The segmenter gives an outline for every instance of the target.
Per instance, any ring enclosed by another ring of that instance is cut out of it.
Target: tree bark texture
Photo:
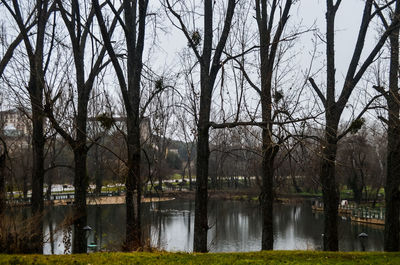
[[[208,252],[207,244],[208,220],[207,210],[208,198],[208,175],[209,153],[209,128],[208,123],[209,123],[211,99],[210,87],[205,87],[208,83],[203,80],[202,86],[202,90],[198,128],[197,158],[196,165],[196,182],[195,205],[194,239],[194,252]],[[207,96],[202,93],[208,94]]]
[[[33,220],[32,219],[31,240],[31,251],[34,253],[42,253],[43,249],[43,216],[44,198],[43,194],[44,174],[44,152],[45,138],[43,128],[43,123],[44,117],[41,109],[43,97],[41,88],[37,88],[35,94],[31,93],[32,111],[32,122],[33,126],[32,145],[33,154],[32,181],[32,185],[31,208]]]
[[[80,146],[82,147],[77,147],[74,151],[74,163],[75,169],[74,186],[75,190],[74,197],[74,216],[73,223],[74,227],[73,232],[73,245],[72,253],[87,253],[87,243],[86,232],[83,228],[87,225],[87,215],[86,198],[86,194],[88,183],[88,179],[86,171],[87,169],[86,164],[87,152],[85,146]]]
[[[385,192],[385,199],[386,207],[385,217],[384,250],[387,251],[399,251],[400,215],[400,193],[399,189],[400,185],[400,119],[399,115],[400,107],[400,100],[398,83],[399,71],[399,28],[394,29],[389,36],[390,44],[390,50],[391,54],[390,61],[389,88],[389,92],[386,97],[388,108],[388,127],[387,158],[387,162]],[[400,10],[400,4],[396,2],[396,9]]]
[[[142,189],[140,174],[141,151],[140,138],[140,129],[138,120],[129,120],[128,125],[129,138],[128,139],[128,175],[126,181],[126,212],[127,216],[126,223],[126,238],[125,247],[127,251],[136,250],[141,248],[143,244],[142,239],[141,218],[141,214],[140,210]]]
[[[83,229],[87,224],[87,209],[86,194],[88,186],[87,163],[87,155],[88,151],[87,142],[87,110],[89,98],[89,92],[91,91],[91,87],[84,86],[84,82],[78,81],[78,91],[80,92],[78,96],[78,110],[76,118],[76,138],[71,146],[74,151],[74,174],[75,172],[74,181],[75,195],[74,202],[74,218],[73,249],[73,253],[87,253],[87,240],[86,233],[88,232]],[[77,74],[79,80],[82,80],[83,76],[83,68],[81,74]],[[83,64],[76,62],[76,66],[78,65],[83,66]],[[78,69],[81,67],[75,67]]]
[[[327,115],[325,116],[327,121],[325,131],[325,142],[322,147],[322,158],[320,172],[320,177],[322,185],[324,209],[324,217],[323,250],[328,251],[338,251],[338,221],[337,223],[338,215],[338,195],[335,176],[336,172],[335,166],[337,150],[337,122]]]

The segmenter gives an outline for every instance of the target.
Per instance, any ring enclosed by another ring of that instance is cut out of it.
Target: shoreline
[[[209,190],[208,195],[209,199],[245,201],[258,202],[259,191],[254,189],[247,189],[237,190],[231,189],[233,190]],[[149,193],[144,197],[141,198],[143,203],[153,202],[168,201],[176,199],[180,199],[195,200],[195,191],[185,190],[181,191],[175,190],[165,190],[165,191],[156,193],[156,192]],[[114,196],[87,197],[87,205],[102,205],[125,204],[125,195]],[[277,194],[274,201],[276,203],[288,204],[299,203],[303,203],[304,201],[319,197],[314,197],[291,194]],[[74,200],[73,197],[69,199],[58,199],[50,201],[45,201],[45,205],[59,206],[72,205]],[[18,207],[29,206],[28,203],[12,201],[8,201],[8,206],[13,207]]]
[[[121,195],[119,196],[97,197],[93,197],[87,198],[87,205],[112,205],[125,204],[125,195]],[[176,199],[172,197],[150,197],[148,198],[144,197],[146,198],[142,198],[142,203],[156,202],[169,201]],[[73,203],[73,199],[66,199],[62,200],[53,200],[52,203],[48,203],[48,205],[57,206],[61,206],[72,205]]]

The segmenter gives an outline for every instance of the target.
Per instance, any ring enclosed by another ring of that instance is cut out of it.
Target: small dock
[[[366,208],[353,209],[351,217],[351,221],[362,223],[378,225],[384,225],[385,223],[385,209],[383,208],[376,209]]]
[[[338,207],[338,214],[341,215],[346,215],[346,216],[350,215],[350,220],[353,222],[375,225],[385,225],[385,208],[379,208],[375,209],[367,207],[356,207],[356,205],[348,204],[342,205],[341,203]],[[312,211],[324,212],[323,202],[314,201],[312,207]]]

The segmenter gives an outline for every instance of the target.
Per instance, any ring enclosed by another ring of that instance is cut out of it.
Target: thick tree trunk
[[[262,189],[260,198],[261,200],[263,221],[262,232],[262,250],[273,250],[273,205],[274,197],[273,188],[274,166],[275,156],[278,146],[274,147],[274,143],[272,139],[272,100],[271,93],[272,73],[269,69],[270,63],[269,59],[261,53],[261,92],[262,114],[262,118],[263,122],[267,123],[266,128],[262,128]],[[267,52],[264,47],[264,51],[267,55]],[[269,43],[265,40],[264,38],[264,43]]]
[[[194,239],[193,252],[208,252],[207,244],[208,220],[207,210],[208,198],[208,173],[209,151],[209,131],[208,124],[208,120],[202,123],[199,122],[198,130],[198,136],[197,153],[196,170],[197,174],[196,179],[195,207]]]
[[[327,29],[326,36],[327,42],[326,46],[327,66],[327,85],[325,109],[326,111],[325,116],[326,120],[325,131],[325,137],[322,149],[322,153],[320,177],[322,185],[322,189],[324,206],[324,219],[323,246],[323,250],[328,251],[338,251],[338,215],[337,211],[338,207],[338,196],[336,188],[335,172],[337,148],[337,133],[338,125],[341,113],[337,114],[337,105],[335,102],[335,70],[335,49],[334,51],[335,40],[334,30],[336,10],[331,1],[327,1],[326,24]]]
[[[202,67],[201,72],[201,90],[200,103],[199,118],[197,127],[198,133],[197,151],[196,174],[195,210],[193,252],[207,252],[208,250],[207,246],[208,220],[207,206],[208,202],[208,181],[209,153],[210,155],[209,146],[209,126],[211,103],[211,98],[214,81],[210,81],[207,67]],[[212,12],[207,7],[210,3],[206,0],[206,8],[207,12]]]
[[[324,209],[324,215],[325,217],[324,222],[323,245],[323,249],[326,251],[338,251],[338,245],[338,196],[335,177],[336,171],[335,167],[337,150],[337,132],[338,122],[327,115],[325,133],[325,142],[322,148],[322,152],[321,171],[320,175],[322,186]]]
[[[83,228],[87,225],[87,216],[86,197],[86,193],[88,185],[87,169],[86,162],[87,156],[86,143],[82,143],[81,145],[77,147],[74,151],[75,177],[74,182],[75,191],[74,208],[74,223],[73,246],[73,253],[86,253],[87,251],[86,232]]]
[[[390,92],[387,97],[388,105],[388,127],[387,158],[387,172],[385,188],[385,200],[386,204],[385,221],[384,244],[384,251],[399,251],[400,215],[399,216],[400,206],[400,193],[399,189],[400,179],[400,124],[399,113],[400,107],[398,81],[399,57],[399,30],[398,28],[391,33],[390,38],[391,51],[390,72],[389,88]]]
[[[140,134],[140,129],[139,122],[131,121],[128,116],[128,175],[126,181],[126,217],[127,215],[126,224],[126,243],[125,247],[127,251],[139,250],[142,246],[142,238],[140,213],[141,199],[141,192],[140,167],[141,157]]]
[[[42,104],[42,90],[37,87],[31,90],[36,92],[37,94],[31,93],[32,111],[32,117],[33,131],[32,136],[33,144],[32,142],[33,155],[32,184],[31,210],[33,219],[31,223],[31,252],[36,253],[43,253],[43,216],[44,198],[43,194],[44,172],[44,148],[45,140],[43,128],[43,116],[40,107]]]
[[[399,222],[400,196],[399,188],[400,170],[400,154],[399,149],[400,143],[399,134],[400,136],[400,131],[396,129],[397,133],[395,135],[389,131],[388,138],[387,172],[387,177],[385,189],[385,200],[386,204],[385,221],[384,244],[384,251],[399,251],[399,240],[400,226]]]
[[[274,197],[273,188],[274,166],[273,142],[271,140],[269,133],[267,129],[263,129],[262,138],[263,136],[263,141],[262,148],[263,152],[262,165],[262,189],[260,198],[261,200],[262,218],[262,233],[261,250],[273,250],[273,244],[274,240],[273,233],[273,205]]]

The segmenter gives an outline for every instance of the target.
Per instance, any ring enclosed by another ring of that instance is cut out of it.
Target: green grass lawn
[[[350,252],[342,253],[306,251],[265,251],[263,252],[235,253],[218,253],[196,254],[160,252],[152,253],[143,252],[137,253],[99,253],[91,254],[50,256],[40,255],[0,255],[0,264],[400,264],[400,253],[366,252],[368,253]]]

